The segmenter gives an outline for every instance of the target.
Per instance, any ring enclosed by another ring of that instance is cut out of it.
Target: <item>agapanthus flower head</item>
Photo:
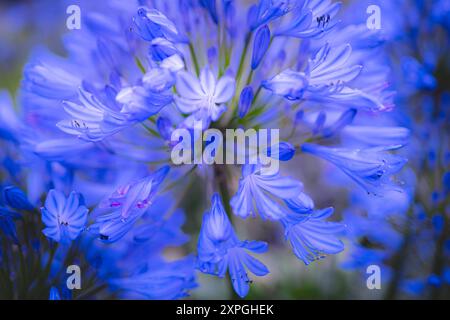
[[[41,208],[42,217],[42,221],[46,227],[43,232],[47,237],[57,242],[66,243],[76,239],[85,228],[87,220],[87,215],[89,210],[85,207],[83,197],[79,193],[71,192],[68,198],[59,190],[52,189],[49,192],[46,199],[44,207]]]
[[[328,207],[334,196],[326,192],[329,183],[342,185],[341,177],[325,170],[322,162],[310,163],[305,153],[333,164],[364,190],[357,197],[353,192],[346,206],[360,218],[344,215],[349,228],[348,238],[355,243],[364,237],[384,247],[374,254],[363,250],[361,244],[353,245],[361,259],[353,264],[360,266],[372,259],[380,263],[389,258],[400,242],[398,236],[384,219],[390,218],[401,229],[406,218],[407,204],[414,198],[411,190],[396,197],[389,193],[400,189],[394,181],[406,162],[406,155],[397,149],[407,144],[410,130],[399,126],[412,126],[412,120],[396,113],[393,92],[389,89],[390,75],[381,32],[371,31],[341,13],[341,2],[329,0],[263,0],[245,1],[223,0],[175,1],[154,0],[132,2],[106,1],[101,4],[92,3],[93,12],[83,12],[83,29],[67,33],[64,45],[67,54],[63,57],[44,51],[35,51],[25,69],[21,90],[22,118],[16,116],[10,99],[0,94],[0,160],[6,166],[0,168],[1,186],[18,185],[3,190],[0,205],[0,226],[2,239],[16,243],[22,240],[16,229],[15,220],[28,217],[21,211],[32,211],[35,203],[51,188],[42,211],[45,235],[63,246],[45,242],[45,246],[60,248],[51,264],[51,276],[57,277],[68,252],[82,252],[102,284],[121,298],[173,299],[185,297],[195,286],[195,270],[222,277],[229,273],[233,288],[241,298],[249,293],[250,273],[262,277],[269,272],[267,267],[250,254],[267,252],[268,244],[261,241],[241,241],[233,226],[248,218],[262,218],[275,235],[277,227],[281,226],[295,256],[307,265],[329,254],[337,254],[344,249],[340,237],[346,227],[342,222],[329,221],[335,209]],[[442,65],[432,61],[441,51],[434,45],[423,52],[401,60],[404,71],[411,72],[409,93],[418,89],[431,92],[441,78],[435,74]],[[238,146],[225,140],[224,153],[232,152],[233,160],[225,164],[208,160],[223,152],[214,149],[207,161],[195,150],[194,163],[178,163],[173,156],[174,148],[186,143],[189,149],[212,149],[227,132],[234,132]],[[180,209],[187,201],[204,204],[202,194],[213,194],[209,210],[203,216],[196,252],[187,253],[189,237],[181,230],[185,219],[196,222],[197,210]],[[441,211],[448,187],[439,174],[440,184],[427,198],[436,208],[429,220],[431,236],[441,237],[447,224]],[[439,150],[449,139],[442,138],[422,154],[423,167],[435,168],[450,159],[446,150]],[[436,113],[443,124],[449,115],[435,106],[437,98],[425,92],[423,100],[424,119],[434,119]],[[62,286],[51,287],[60,279],[48,279],[45,292],[52,298],[66,297]],[[385,206],[378,215],[371,214],[381,207],[367,193],[381,195],[394,204]],[[430,137],[440,135],[428,123],[422,128]],[[65,194],[71,190],[81,190],[86,197],[86,205],[78,193]],[[193,141],[179,135],[180,131],[194,135]],[[379,223],[379,230],[372,230],[369,222]],[[439,103],[445,105],[450,100],[444,95]],[[434,271],[441,284],[443,276]],[[165,260],[168,251],[174,260]],[[89,216],[87,207],[95,208]],[[337,203],[338,212],[345,206]]]

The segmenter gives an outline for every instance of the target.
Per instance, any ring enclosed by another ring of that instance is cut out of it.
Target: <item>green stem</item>
[[[239,81],[243,68],[249,46],[252,33],[250,31],[246,34],[245,39],[245,41],[243,50],[241,55],[239,64],[238,69],[236,74],[236,78],[237,82]]]
[[[396,254],[394,255],[392,264],[393,274],[392,279],[386,291],[384,299],[387,300],[393,300],[397,298],[399,286],[404,275],[404,269],[406,265],[406,261],[411,244],[412,237],[411,232],[411,226],[410,226],[412,218],[412,208],[408,212],[405,229],[404,236],[402,244]]]
[[[189,42],[189,50],[191,55],[195,70],[197,76],[199,76],[200,72],[200,68],[199,65],[195,52],[194,48],[191,42]]]
[[[142,122],[141,123],[141,124],[148,132],[154,136],[159,137],[159,133]]]
[[[147,73],[146,72],[145,68],[142,63],[140,59],[137,57],[135,57],[135,61],[138,67],[143,74]]]
[[[252,68],[247,78],[246,85],[246,86],[250,84],[252,80],[254,72],[254,68],[253,70]]]
[[[224,206],[225,210],[230,217],[232,213],[232,209],[230,205],[230,199],[231,199],[228,187],[227,180],[227,175],[226,170],[224,165],[215,165],[214,168],[215,178],[218,182],[218,186]]]
[[[90,288],[82,293],[76,297],[77,300],[81,300],[87,298],[96,294],[107,288],[107,285],[105,284],[101,284]]]
[[[438,239],[436,243],[436,247],[431,270],[432,274],[439,276],[441,276],[444,268],[446,260],[445,253],[445,243],[447,239],[449,230],[449,226],[448,219],[444,213],[444,226]],[[431,289],[431,299],[434,300],[441,298],[441,292],[442,286],[438,287],[433,286]]]

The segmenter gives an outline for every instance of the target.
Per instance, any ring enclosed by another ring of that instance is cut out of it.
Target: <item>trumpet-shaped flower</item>
[[[250,215],[255,216],[258,212],[264,220],[267,218],[277,220],[286,215],[286,209],[280,204],[280,200],[296,198],[301,192],[303,187],[301,183],[289,177],[283,177],[278,174],[264,174],[261,170],[260,166],[256,165],[245,165],[242,170],[242,177],[239,183],[239,188],[236,194],[231,200],[231,205],[235,213],[244,219]]]
[[[89,227],[89,230],[100,237],[100,239],[106,242],[114,242],[121,238],[131,229],[134,224],[147,210],[152,203],[160,185],[163,181],[169,170],[167,166],[160,169],[149,176],[132,183],[123,186],[117,189],[112,195],[101,202],[95,214],[96,218],[94,224]]]
[[[305,144],[301,147],[303,151],[324,159],[334,164],[370,194],[378,195],[382,194],[385,189],[391,189],[395,188],[392,181],[390,180],[391,176],[399,171],[406,164],[406,159],[400,156],[388,153],[388,151],[397,149],[401,146],[391,146],[362,149],[333,148],[310,144]]]
[[[282,222],[285,228],[285,236],[289,241],[297,258],[301,260],[307,265],[316,260],[322,259],[327,254],[336,254],[340,252],[344,249],[343,243],[338,239],[337,235],[343,232],[345,228],[344,224],[333,222],[323,221],[333,214],[334,210],[331,208],[320,210],[310,212],[310,213],[300,215],[301,220],[297,214],[293,217],[287,219],[283,219]]]
[[[144,40],[151,41],[157,38],[163,38],[173,42],[180,42],[186,40],[178,31],[174,23],[167,18],[164,14],[159,11],[155,9],[149,9],[144,7],[138,8],[137,15],[133,19],[134,24],[136,28],[136,31]]]
[[[194,264],[192,256],[181,260],[173,262],[155,261],[141,270],[129,276],[110,279],[109,283],[113,290],[122,294],[126,293],[125,297],[137,299],[179,299],[187,296],[189,290],[195,287]]]
[[[331,30],[337,23],[334,19],[341,6],[341,2],[334,2],[330,0],[304,1],[297,1],[295,8],[291,12],[291,20],[287,23],[284,24],[277,30],[275,35],[296,37],[304,39],[318,37]]]
[[[262,85],[266,89],[272,91],[274,94],[282,96],[289,100],[298,100],[303,97],[304,93],[308,86],[308,79],[306,75],[302,72],[297,72],[290,69],[287,69],[268,80],[265,80]]]
[[[331,47],[327,42],[316,54],[314,58],[309,60],[308,66],[305,71],[295,71],[288,68],[270,79],[263,82],[263,87],[271,91],[275,94],[283,96],[289,100],[303,100],[317,102],[326,102],[333,103],[337,106],[350,107],[350,108],[383,111],[392,107],[389,101],[389,94],[383,93],[383,86],[370,88],[355,88],[350,85],[360,74],[362,69],[361,65],[349,65],[352,47],[348,44],[337,47]]]
[[[287,2],[278,0],[262,0],[257,4],[251,6],[248,13],[248,23],[251,30],[256,30],[260,26],[266,24],[283,16],[288,13],[290,9]]]
[[[203,219],[198,245],[198,269],[203,272],[223,277],[228,269],[234,290],[241,297],[245,297],[248,293],[250,280],[247,273],[247,270],[258,276],[264,276],[270,272],[265,265],[247,253],[249,251],[256,253],[264,253],[267,249],[267,244],[259,241],[239,241],[228,218],[218,193],[212,196],[212,203],[210,211],[206,212]]]

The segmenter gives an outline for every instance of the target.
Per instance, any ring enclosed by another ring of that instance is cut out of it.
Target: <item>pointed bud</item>
[[[265,25],[259,29],[258,30],[255,36],[253,50],[251,67],[254,70],[258,67],[268,48],[270,43],[270,31],[269,26]]]
[[[253,90],[251,86],[247,86],[241,91],[238,107],[238,114],[240,118],[242,118],[246,115],[252,104],[253,98],[254,97]]]
[[[33,209],[33,207],[29,202],[27,197],[24,192],[20,189],[14,186],[8,186],[4,188],[3,187],[2,196],[2,197],[6,205],[12,208],[20,210],[29,210]]]
[[[296,151],[295,147],[291,144],[287,142],[281,142],[268,148],[268,156],[275,159],[282,161],[288,161],[294,157]]]
[[[167,118],[163,117],[159,117],[157,120],[157,123],[156,123],[158,131],[163,138],[170,141],[172,132],[173,130],[171,121]]]

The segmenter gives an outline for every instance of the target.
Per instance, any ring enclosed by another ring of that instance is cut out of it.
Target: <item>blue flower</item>
[[[14,142],[18,142],[20,130],[22,129],[23,125],[18,116],[16,115],[12,98],[6,91],[0,91],[0,138],[5,140]]]
[[[396,189],[394,183],[390,180],[392,175],[400,171],[406,162],[405,158],[386,152],[397,149],[401,146],[391,146],[360,149],[333,148],[310,144],[302,144],[302,151],[309,153],[324,159],[334,164],[370,194],[381,195],[385,190],[392,189]]]
[[[172,95],[165,93],[155,93],[148,90],[150,89],[143,86],[136,86],[134,87],[128,87],[121,90],[116,97],[116,101],[123,104],[122,108],[120,112],[124,115],[128,121],[143,121],[152,116],[160,112],[161,109],[173,101]]]
[[[201,72],[199,79],[191,74],[187,72],[182,71],[177,74],[176,88],[179,95],[175,99],[178,109],[185,114],[191,114],[185,121],[188,125],[192,125],[194,121],[204,121],[203,125],[207,127],[211,121],[217,121],[226,109],[225,103],[229,101],[233,96],[235,91],[235,80],[229,76],[224,76],[217,80],[212,72],[209,68],[204,68]]]
[[[307,214],[311,213],[314,208],[314,202],[306,193],[302,192],[299,195],[293,198],[286,199],[284,200],[289,209],[294,213],[300,214],[297,216],[299,217],[303,217],[302,214]],[[292,214],[289,214],[286,218],[291,218],[296,216]]]
[[[75,97],[77,93],[77,89],[81,84],[80,71],[73,62],[61,58],[47,51],[38,51],[34,58],[25,68],[23,85],[25,90],[41,97],[44,97],[50,99],[59,99],[61,100]]]
[[[411,135],[411,133],[409,129],[403,127],[373,126],[350,125],[345,127],[342,131],[341,134],[349,144],[355,144],[361,146],[372,147],[379,146],[406,145]]]
[[[388,100],[389,96],[382,93],[384,87],[376,88],[356,88],[350,85],[360,74],[362,69],[362,65],[349,65],[352,49],[349,44],[336,47],[331,47],[327,42],[316,54],[314,58],[309,61],[305,71],[295,71],[287,69],[270,79],[263,82],[263,87],[271,91],[275,94],[283,96],[289,100],[303,100],[317,102],[326,102],[349,108],[360,109],[365,109],[375,111],[385,111],[392,107],[391,103]]]
[[[321,259],[327,254],[336,254],[340,252],[344,249],[344,245],[336,236],[344,231],[345,226],[340,223],[322,221],[332,215],[334,211],[331,207],[323,210],[312,211],[308,214],[302,214],[300,220],[297,215],[290,219],[281,219],[285,229],[285,236],[289,241],[297,258],[301,260],[307,265],[314,261]]]
[[[57,123],[58,128],[67,133],[88,141],[98,141],[115,134],[122,130],[159,112],[163,107],[172,102],[172,97],[169,95],[151,92],[142,86],[123,88],[114,98],[121,106],[116,105],[114,100],[110,100],[108,104],[103,103],[93,94],[83,89],[79,89],[79,100],[81,104],[68,101],[64,101],[64,109],[71,118],[70,120],[62,120]],[[111,109],[111,105],[118,109]]]
[[[96,141],[101,140],[108,136],[116,133],[129,125],[125,116],[109,108],[98,100],[96,96],[91,93],[84,90],[85,89],[79,89],[79,100],[81,104],[68,101],[63,102],[65,112],[73,119],[62,120],[57,123],[58,128],[67,133],[88,141]]]
[[[152,199],[152,205],[148,207],[135,226],[113,245],[104,245],[92,238],[85,240],[83,247],[91,263],[97,265],[99,276],[117,296],[123,299],[178,299],[188,296],[190,290],[196,287],[195,278],[195,258],[191,255],[174,260],[167,261],[166,251],[185,244],[189,237],[180,230],[185,221],[185,217],[182,211],[174,207],[175,199],[171,193],[165,193]]]
[[[102,201],[97,209],[94,213],[95,221],[93,225],[89,226],[89,230],[98,236],[102,240],[106,242],[115,242],[124,236],[133,226],[138,219],[142,217],[151,205],[160,185],[165,178],[169,170],[168,165],[158,170],[151,175],[123,186],[118,189],[110,196]]]
[[[379,87],[382,89],[372,88],[356,88],[353,81],[362,73],[363,66],[359,64],[352,64],[352,47],[348,44],[333,47],[326,43],[315,55],[309,62],[306,72],[308,76],[309,85],[305,99],[320,102],[330,102],[350,108],[363,109],[374,111],[383,111],[388,110],[391,106],[388,101],[384,101],[384,96],[376,90],[382,90],[384,83]]]
[[[145,74],[142,79],[144,89],[148,90],[153,93],[166,93],[175,83],[175,78],[173,72],[171,72],[170,68],[164,68],[153,68],[149,70]],[[172,58],[169,58],[164,61],[167,61]]]
[[[248,293],[250,280],[247,273],[247,270],[258,276],[263,276],[270,273],[266,266],[247,253],[246,250],[256,253],[262,253],[267,251],[267,244],[259,241],[240,241],[237,237],[224,209],[220,198],[218,194],[214,194],[212,198],[211,210],[204,214],[198,245],[198,266],[199,270],[205,273],[216,275],[223,278],[228,268],[234,290],[241,297],[245,297]]]
[[[194,259],[189,258],[173,262],[168,262],[155,260],[138,272],[129,276],[123,276],[116,278],[109,279],[108,282],[113,291],[117,291],[122,297],[130,299],[179,299],[188,296],[188,291],[196,286],[194,274]]]
[[[250,215],[255,216],[258,212],[264,220],[267,218],[277,220],[286,215],[286,210],[276,201],[279,199],[291,199],[297,197],[301,192],[303,187],[301,183],[289,177],[282,177],[278,174],[266,174],[262,173],[260,166],[254,165],[245,165],[242,170],[242,175],[237,193],[233,197],[230,202],[233,209],[234,213],[243,218],[246,218]]]
[[[278,28],[275,33],[276,36],[289,36],[303,39],[317,37],[322,35],[332,29],[337,23],[334,18],[340,9],[342,3],[338,2],[333,2],[330,0],[321,0],[317,1],[299,1],[294,9],[290,12],[291,20]]]
[[[150,52],[154,61],[158,61],[159,62],[163,61],[167,58],[171,57],[171,56],[180,54],[180,51],[176,48],[174,43],[164,38],[156,38],[151,41],[150,50]]]
[[[67,199],[62,192],[57,190],[51,189],[48,194],[45,202],[45,206],[41,208],[42,217],[42,221],[46,227],[43,232],[47,237],[57,242],[66,243],[76,239],[84,229],[86,225],[88,210],[84,205],[83,197],[78,193],[72,191]]]
[[[178,32],[176,27],[173,22],[168,19],[164,14],[159,11],[155,9],[149,9],[144,7],[138,8],[137,15],[133,19],[134,24],[136,28],[136,31],[144,40],[151,41],[156,38],[164,38],[173,42],[179,42],[187,40]]]
[[[290,11],[287,3],[283,1],[277,0],[260,0],[258,4],[253,5],[249,10],[248,15],[248,23],[252,31],[257,29],[260,26],[266,24],[279,18],[283,16]]]
[[[49,300],[61,300],[61,298],[57,288],[53,287],[51,287],[49,296]]]
[[[308,77],[303,73],[287,69],[268,80],[265,80],[262,85],[266,89],[272,91],[274,94],[282,96],[289,100],[298,100],[302,98],[305,91],[308,85]]]

